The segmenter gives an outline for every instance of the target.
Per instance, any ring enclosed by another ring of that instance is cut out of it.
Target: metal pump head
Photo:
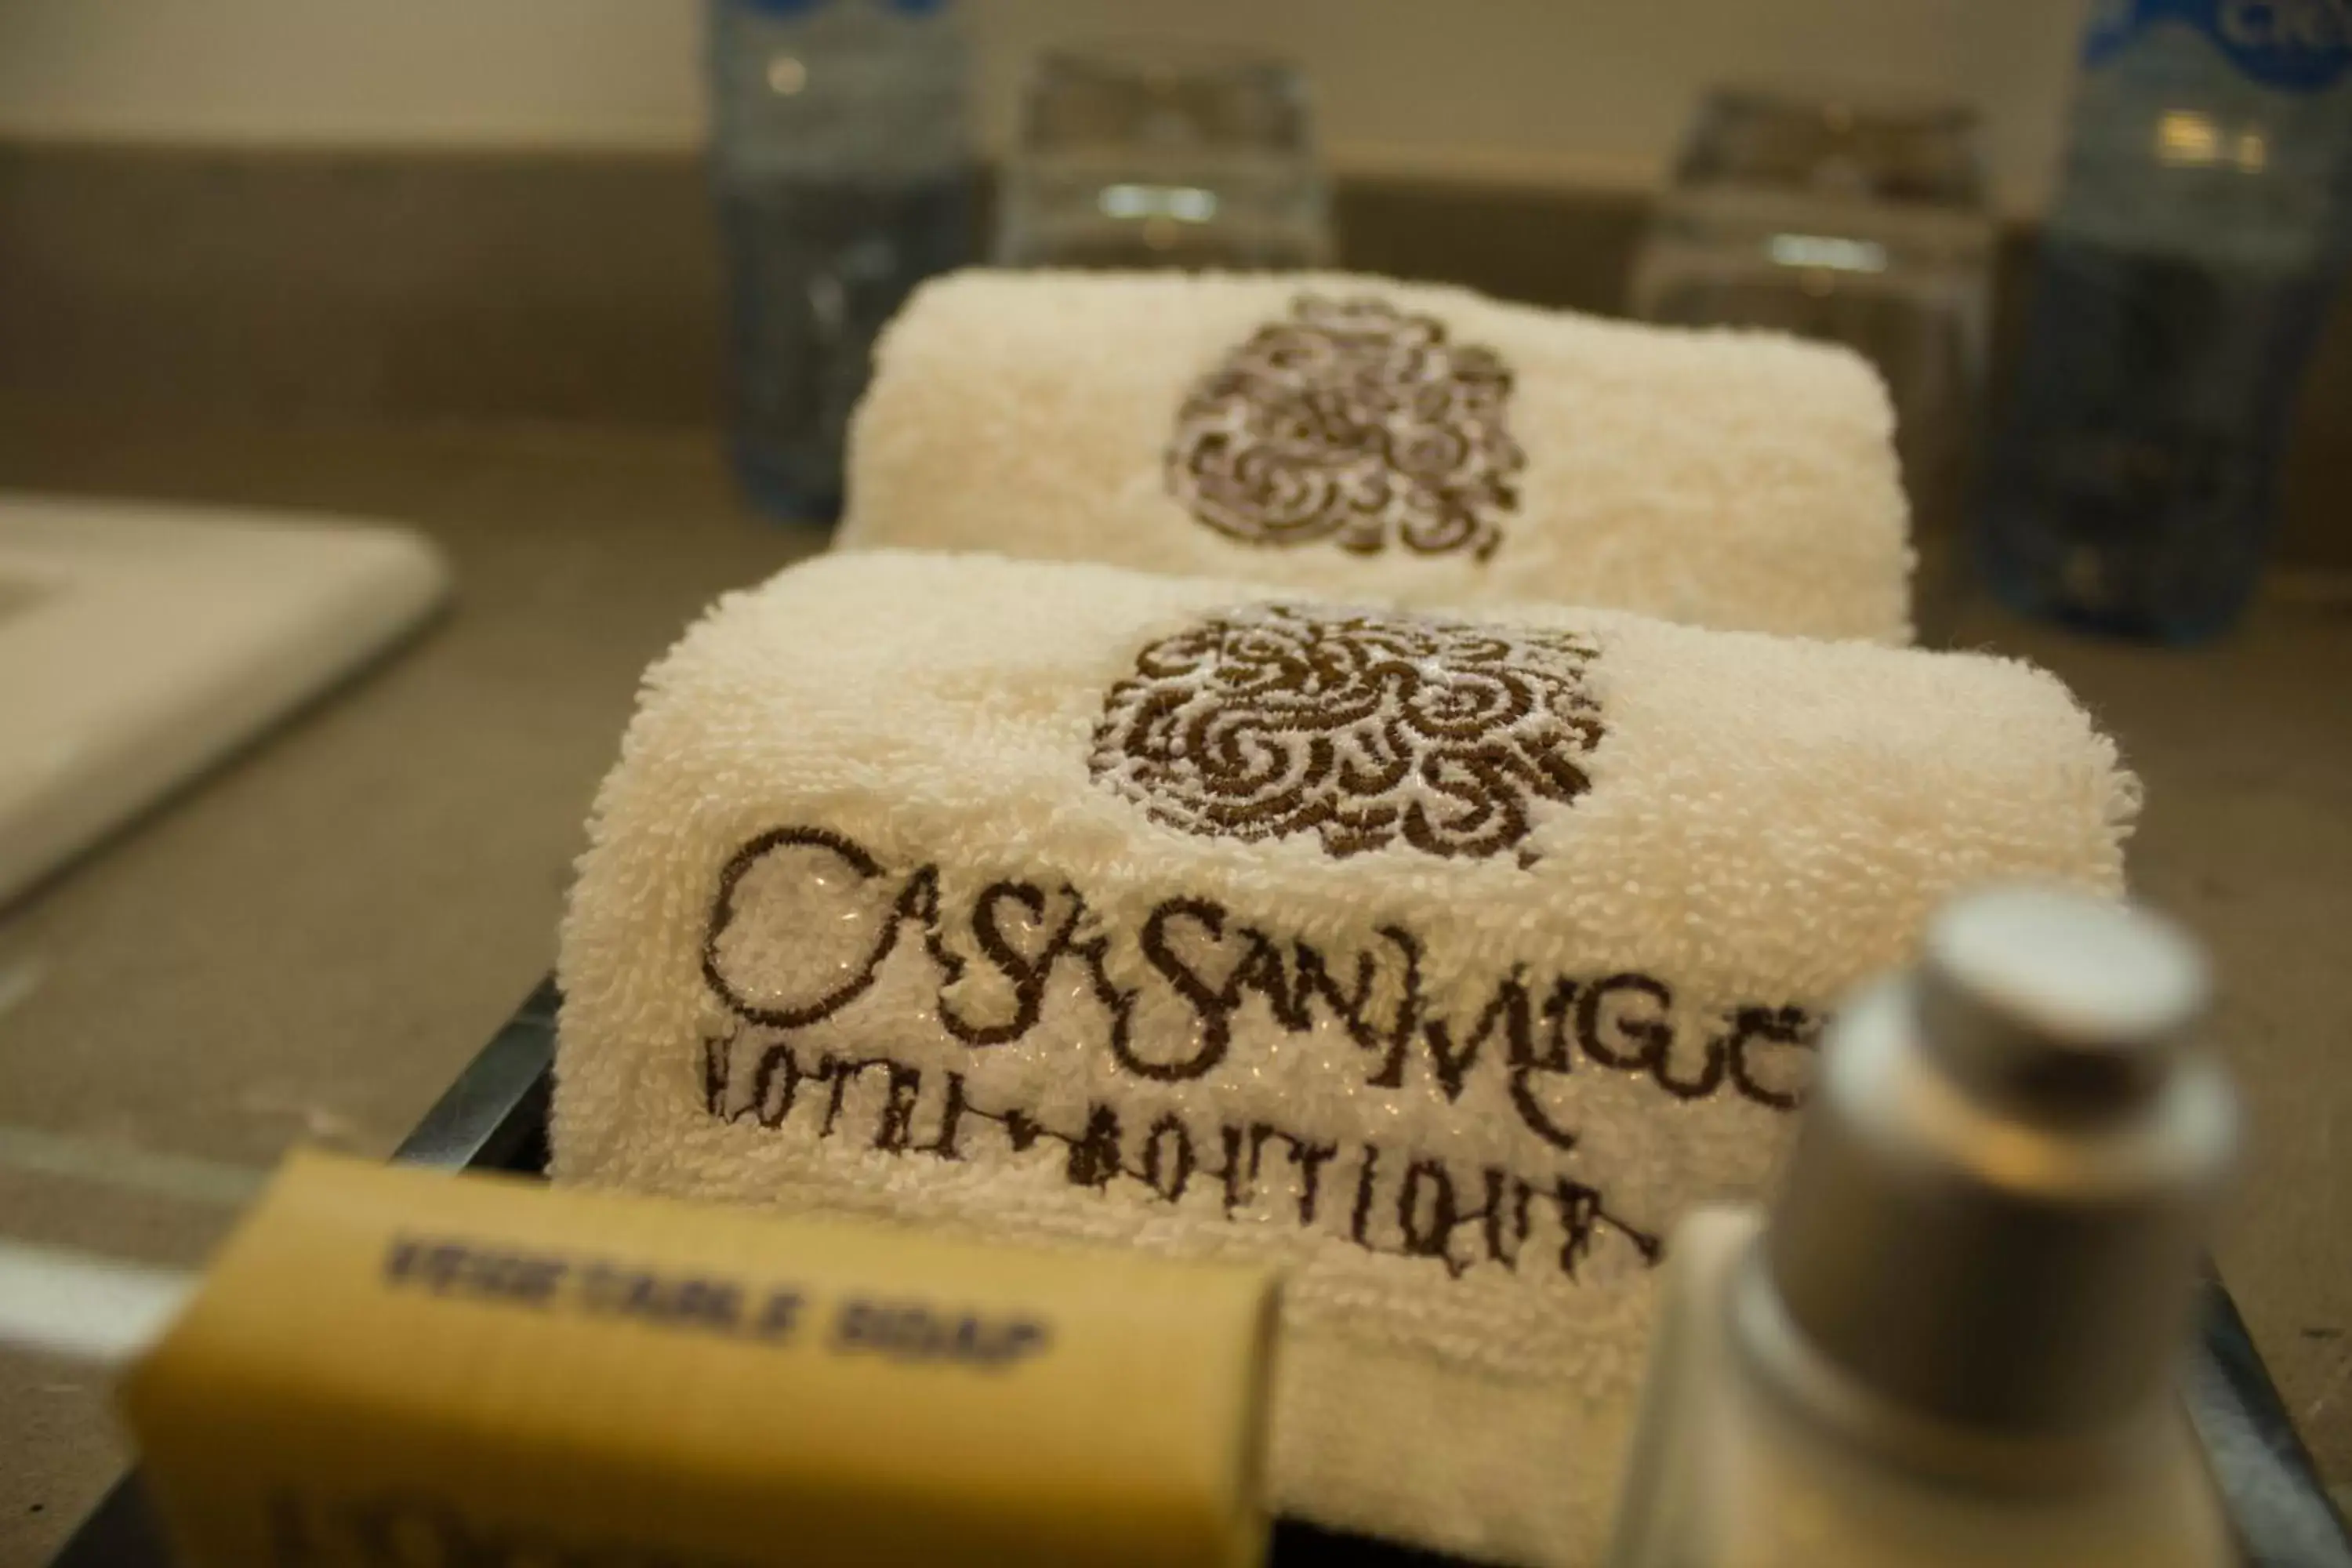
[[[2210,988],[2199,949],[2168,921],[2074,892],[2013,888],[1963,897],[1935,920],[1917,969],[1867,989],[1834,1022],[1764,1245],[1764,1271],[1791,1329],[1851,1383],[1918,1417],[1994,1435],[2063,1437],[2114,1425],[2161,1398],[2186,1331],[2211,1206],[2236,1143],[2236,1102],[2220,1068],[2193,1047]]]

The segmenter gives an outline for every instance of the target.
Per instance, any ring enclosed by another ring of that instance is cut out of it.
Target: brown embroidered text
[[[744,844],[722,870],[703,942],[703,980],[730,1017],[703,1041],[703,1105],[714,1118],[949,1162],[1052,1149],[1068,1185],[1101,1191],[1126,1182],[1172,1205],[1202,1190],[1218,1193],[1224,1214],[1313,1228],[1370,1251],[1443,1261],[1449,1274],[1545,1258],[1570,1277],[1605,1234],[1654,1263],[1658,1237],[1610,1206],[1601,1188],[1559,1163],[1583,1156],[1570,1086],[1595,1073],[1639,1081],[1679,1102],[1727,1099],[1785,1113],[1798,1106],[1820,1019],[1794,1005],[1694,1009],[1664,979],[1632,971],[1578,977],[1507,963],[1453,1005],[1429,994],[1423,973],[1424,938],[1398,922],[1380,923],[1353,946],[1318,946],[1202,895],[1171,893],[1127,932],[1106,927],[1067,881],[1002,879],[959,900],[944,898],[935,864],[895,873],[864,845],[823,826],[771,830]],[[1340,1070],[1368,1112],[1361,1139],[1318,1136],[1282,1114],[1220,1114],[1216,1100],[1171,1106],[1166,1091],[1234,1072],[1237,1029],[1271,1027],[1291,1037],[1334,1031],[1359,1065]],[[1461,1161],[1411,1145],[1389,1118],[1368,1114],[1391,1096],[1434,1095],[1457,1105],[1482,1078],[1494,1109],[1531,1136],[1508,1163]],[[1035,1085],[982,1087],[987,1056],[1045,1026],[1050,1000],[1063,1043],[1103,1053],[1122,1092],[1038,1104]],[[859,1007],[894,962],[922,975],[911,1015],[904,988],[845,1050],[841,1031],[803,1035]],[[944,1035],[945,1050],[914,1061],[896,1038],[910,1019]]]
[[[765,833],[740,848],[724,871],[703,943],[703,978],[711,994],[742,1022],[781,1031],[804,1028],[838,1016],[869,991],[909,930],[933,975],[931,1015],[948,1037],[974,1050],[1014,1042],[1037,1026],[1055,981],[1099,1007],[1109,1060],[1138,1081],[1170,1083],[1207,1079],[1226,1063],[1238,1017],[1258,1006],[1286,1034],[1307,1034],[1321,1016],[1335,1021],[1362,1056],[1365,1086],[1392,1091],[1422,1080],[1454,1103],[1477,1069],[1504,1075],[1510,1104],[1528,1131],[1563,1152],[1576,1147],[1576,1132],[1559,1122],[1548,1089],[1581,1070],[1636,1075],[1678,1101],[1727,1095],[1783,1113],[1797,1108],[1820,1020],[1801,1007],[1748,1005],[1693,1016],[1664,979],[1633,971],[1591,976],[1534,973],[1516,963],[1495,974],[1475,1008],[1443,1010],[1423,990],[1424,939],[1398,923],[1382,924],[1355,951],[1328,950],[1257,925],[1212,898],[1174,895],[1155,905],[1131,939],[1150,983],[1139,988],[1113,980],[1112,933],[1095,928],[1082,893],[1066,883],[1004,880],[984,887],[964,910],[943,909],[936,865],[895,876],[859,844],[824,828],[793,827]],[[768,973],[779,952],[805,945],[825,928],[855,930],[857,949],[806,976]],[[985,1011],[959,1005],[954,996],[971,981],[986,981],[996,1003]],[[1185,1023],[1156,1032],[1139,1024],[1148,1010],[1168,1019],[1170,1004]],[[775,910],[793,911],[779,929],[770,929]],[[875,914],[854,921],[842,916],[861,906]]]
[[[1533,1177],[1494,1163],[1470,1165],[1372,1141],[1321,1141],[1267,1120],[1202,1121],[1171,1109],[1146,1121],[1101,1100],[1087,1103],[1082,1124],[1058,1126],[1034,1107],[983,1105],[961,1071],[926,1069],[885,1055],[854,1057],[796,1047],[788,1038],[751,1026],[703,1041],[704,1110],[718,1120],[850,1140],[877,1152],[963,1163],[971,1153],[998,1158],[1047,1146],[1060,1152],[1062,1179],[1070,1186],[1107,1193],[1115,1183],[1133,1184],[1146,1197],[1173,1205],[1213,1183],[1226,1219],[1253,1215],[1335,1236],[1370,1253],[1439,1261],[1452,1279],[1488,1264],[1517,1272],[1532,1260],[1572,1279],[1604,1234],[1622,1240],[1646,1267],[1662,1258],[1664,1238],[1613,1212],[1600,1189],[1556,1171]],[[1538,1237],[1551,1244],[1549,1255],[1529,1250]]]

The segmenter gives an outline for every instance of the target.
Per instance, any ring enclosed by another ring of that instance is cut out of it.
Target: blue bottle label
[[[2098,0],[2084,36],[2083,54],[2084,67],[2095,68],[2112,59],[2151,25],[2163,21],[2187,26],[2203,34],[2245,77],[2284,91],[2311,92],[2331,87],[2352,64],[2352,0]]]

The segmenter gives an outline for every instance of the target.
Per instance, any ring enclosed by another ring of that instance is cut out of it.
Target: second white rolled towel
[[[1231,578],[1412,605],[1548,601],[1633,609],[1686,623],[1823,637],[1907,641],[1909,550],[1887,398],[1876,374],[1853,353],[1765,333],[1650,327],[1500,303],[1463,289],[1357,276],[971,271],[927,284],[887,331],[853,429],[842,546],[981,551]]]

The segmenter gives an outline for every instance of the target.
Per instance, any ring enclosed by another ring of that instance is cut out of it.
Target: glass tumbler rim
[[[1843,121],[1855,128],[1868,126],[1966,133],[1981,125],[1983,115],[1973,103],[1947,95],[1824,76],[1792,75],[1729,78],[1712,86],[1705,92],[1706,102],[1772,112],[1817,114],[1832,122]]]
[[[1979,143],[1983,117],[1974,105],[1947,97],[1820,79],[1765,79],[1730,80],[1706,89],[1676,160],[1674,182],[1684,186],[1727,184],[1787,187],[1924,205],[1967,207],[1982,205],[1986,188]]]
[[[1031,151],[1074,144],[1133,146],[1162,152],[1187,147],[1252,146],[1312,155],[1312,106],[1302,68],[1293,59],[1244,47],[1145,37],[1110,38],[1051,45],[1032,59],[1024,83],[1018,144]]]
[[[1304,86],[1304,73],[1298,60],[1272,51],[1224,41],[1114,33],[1071,38],[1045,46],[1032,57],[1027,73],[1032,85],[1051,71],[1064,70],[1148,87],[1187,79],[1233,79],[1237,82],[1255,78],[1289,90]]]

